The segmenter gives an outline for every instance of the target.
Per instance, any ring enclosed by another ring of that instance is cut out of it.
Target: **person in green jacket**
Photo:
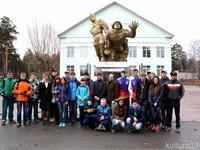
[[[3,97],[2,108],[3,106],[2,113],[2,126],[5,126],[6,124],[7,112],[7,108],[9,108],[9,116],[8,114],[9,122],[10,124],[14,123],[13,118],[14,102],[14,95],[12,91],[13,87],[14,86],[16,82],[13,78],[13,74],[12,72],[8,72],[7,75],[7,77],[1,82],[0,87],[0,92]]]
[[[84,108],[86,103],[87,103],[90,93],[89,88],[85,83],[85,79],[83,77],[81,80],[81,84],[78,88],[76,94],[78,100],[77,101],[77,105],[79,106],[80,116],[80,121],[81,127],[84,119]]]

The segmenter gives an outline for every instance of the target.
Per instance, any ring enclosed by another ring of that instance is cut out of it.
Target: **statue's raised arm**
[[[134,21],[133,20],[131,25],[129,25],[129,26],[131,30],[132,31],[128,31],[127,29],[126,37],[134,38],[136,35],[136,29],[138,28],[139,24],[138,22]]]

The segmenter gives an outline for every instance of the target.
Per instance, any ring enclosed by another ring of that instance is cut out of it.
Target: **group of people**
[[[64,77],[59,77],[55,69],[53,69],[51,74],[44,73],[40,82],[37,78],[37,74],[32,72],[29,79],[27,78],[26,73],[22,72],[18,80],[15,80],[12,72],[8,72],[6,77],[0,79],[0,93],[3,98],[2,103],[2,126],[5,126],[7,121],[7,110],[9,107],[8,120],[10,125],[16,123],[13,119],[14,104],[17,103],[17,127],[20,127],[22,123],[26,125],[42,120],[44,125],[47,125],[53,122],[60,127],[65,127],[68,125],[77,126],[79,120],[81,128],[87,126],[93,129],[116,132],[117,131],[123,131],[127,124],[128,129],[128,133],[141,130],[143,128],[147,128],[154,132],[158,132],[162,129],[166,131],[170,131],[172,126],[172,119],[173,109],[175,109],[176,123],[176,132],[180,134],[180,102],[184,94],[184,88],[181,82],[177,81],[177,72],[170,72],[171,80],[167,76],[167,72],[163,70],[160,78],[154,73],[139,73],[137,69],[132,70],[134,75],[127,77],[127,74],[125,70],[121,70],[121,77],[115,80],[113,74],[109,74],[108,81],[103,81],[103,76],[101,72],[97,73],[97,80],[93,81],[89,76],[89,73],[84,73],[83,77],[78,81],[74,72],[66,71]],[[39,107],[41,110],[41,119],[38,115]],[[23,120],[21,116],[23,109]]]

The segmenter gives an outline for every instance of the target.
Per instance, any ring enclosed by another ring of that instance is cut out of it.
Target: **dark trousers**
[[[167,120],[168,116],[167,118],[168,111],[169,103],[167,98],[163,98],[163,100],[161,106],[162,122],[162,125],[167,126]]]
[[[47,124],[49,120],[49,110],[45,109],[43,109],[42,112],[42,119],[44,124]]]
[[[148,125],[148,123],[150,120],[149,121],[150,115],[150,106],[148,102],[146,102],[148,101],[143,99],[139,101],[140,107],[141,105],[144,113],[144,125]]]
[[[176,128],[179,128],[180,126],[180,100],[169,100],[169,101],[168,116],[167,114],[168,118],[168,127],[171,127],[172,125],[172,120],[173,112],[173,108],[175,110],[176,122]]]
[[[125,98],[127,99],[124,99],[124,104],[127,108],[128,111],[130,107],[130,105],[129,98]],[[127,114],[128,116],[128,113]]]
[[[29,101],[28,102],[28,120],[31,121],[32,121],[32,110],[33,108],[34,120],[37,120],[39,118],[38,115],[38,100],[31,100]]]
[[[3,97],[2,106],[3,106],[2,111],[2,121],[6,121],[7,115],[7,110],[9,107],[9,114],[8,115],[9,121],[13,121],[13,117],[14,103],[14,97],[11,98]]]
[[[54,118],[54,103],[50,102],[49,117],[50,118]]]
[[[26,102],[17,102],[17,122],[21,124],[22,121],[21,118],[22,106],[23,108],[23,123],[26,123],[27,121],[27,117],[28,107],[28,103]]]
[[[77,101],[70,101],[69,104],[69,122],[74,123],[77,121]]]
[[[53,111],[55,119],[55,124],[58,125],[59,125],[60,122],[59,113],[58,103],[53,103],[53,109],[54,107]],[[67,108],[68,108],[68,107],[67,106]],[[66,111],[67,111],[67,110],[66,109]]]
[[[94,114],[90,114],[92,115],[86,115],[85,114],[84,119],[82,123],[83,126],[88,126],[93,129],[95,128],[96,115]]]
[[[80,124],[82,125],[84,118],[84,106],[79,106],[80,116]]]

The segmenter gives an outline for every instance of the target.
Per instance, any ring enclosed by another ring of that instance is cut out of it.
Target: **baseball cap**
[[[173,71],[169,74],[172,76],[177,76],[177,72]]]

